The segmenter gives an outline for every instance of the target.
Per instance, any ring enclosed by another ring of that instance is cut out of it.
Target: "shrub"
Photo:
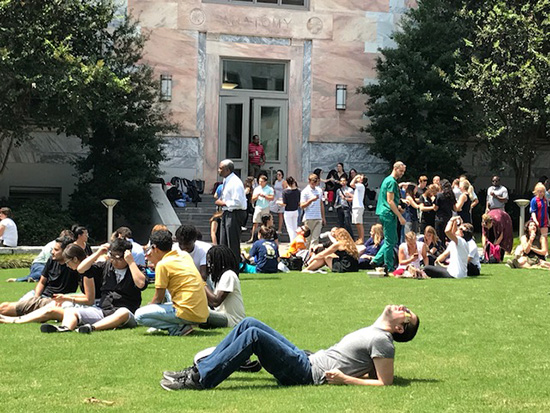
[[[58,203],[54,201],[46,199],[33,199],[35,200],[16,201],[9,201],[5,204],[12,209],[14,216],[14,220],[17,226],[19,238],[18,245],[44,245],[59,235],[60,231],[66,228],[69,229],[74,221],[68,212],[62,209]]]
[[[36,255],[32,254],[6,254],[4,255],[0,255],[0,269],[26,268],[30,267]]]

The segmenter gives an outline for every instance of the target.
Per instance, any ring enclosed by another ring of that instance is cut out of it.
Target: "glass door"
[[[261,144],[263,145],[266,156],[266,162],[263,168],[270,174],[269,179],[271,183],[275,177],[275,173],[277,169],[282,169],[287,175],[287,141],[288,119],[288,111],[287,100],[265,99],[252,99],[252,106],[253,122],[251,135],[259,135]]]
[[[246,176],[248,172],[248,146],[250,122],[250,99],[246,97],[220,97],[219,139],[219,160],[230,159],[235,163],[235,173],[241,177]]]

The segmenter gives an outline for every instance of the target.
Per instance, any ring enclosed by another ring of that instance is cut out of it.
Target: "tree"
[[[109,40],[109,33],[105,29],[113,19],[114,7],[110,1],[53,0],[45,2],[27,2],[15,0],[1,0],[0,5],[0,90],[0,174],[4,170],[11,147],[29,138],[32,131],[39,129],[48,129],[87,138],[90,132],[89,114],[91,102],[98,97],[94,89],[98,83],[106,85],[113,93],[128,90],[129,86],[126,75],[119,77],[99,58],[103,47]]]
[[[457,176],[462,170],[460,161],[465,152],[465,141],[477,125],[475,111],[469,103],[468,92],[458,93],[452,86],[455,76],[455,67],[461,64],[459,51],[464,45],[462,39],[470,30],[467,22],[458,15],[463,2],[447,0],[426,0],[419,2],[418,8],[409,10],[402,21],[401,29],[393,34],[397,47],[383,49],[377,63],[378,82],[359,89],[368,96],[366,113],[371,122],[364,130],[375,138],[372,151],[391,163],[401,159],[407,166],[407,174],[414,177],[423,174],[450,176]]]
[[[148,184],[160,175],[159,162],[164,159],[162,134],[175,131],[177,126],[169,122],[163,107],[159,105],[159,83],[151,67],[141,63],[143,48],[146,39],[138,33],[136,22],[126,17],[111,34],[107,43],[102,46],[101,61],[118,77],[126,76],[128,88],[113,89],[107,84],[99,82],[96,88],[97,97],[90,111],[91,138],[85,142],[90,151],[87,156],[76,163],[79,179],[77,190],[71,195],[70,210],[74,216],[87,218],[88,225],[97,234],[104,234],[105,211],[99,206],[99,200],[106,198],[113,198],[121,200],[114,212],[132,223],[148,223],[153,205]]]
[[[532,164],[541,148],[549,145],[550,81],[550,1],[544,0],[516,2],[508,0],[491,0],[463,8],[463,18],[472,22],[476,29],[465,39],[468,49],[462,51],[468,62],[467,66],[457,69],[462,76],[456,79],[458,87],[472,92],[483,116],[483,127],[478,136],[480,143],[486,146],[494,166],[509,165],[515,172],[515,190],[524,192],[528,190]]]
[[[116,198],[121,201],[114,212],[133,224],[149,221],[151,203],[149,182],[159,175],[159,163],[163,158],[161,134],[175,131],[158,99],[159,86],[151,68],[141,62],[145,38],[140,34],[136,22],[125,16],[115,26],[113,23],[117,9],[111,0],[54,0],[46,2],[27,2],[11,0],[0,0],[0,75],[5,82],[0,83],[0,141],[8,148],[30,136],[30,132],[38,128],[47,128],[79,137],[90,152],[77,163],[78,188],[71,196],[70,209],[74,217],[91,228],[96,239],[105,235],[105,212],[99,201],[105,198]]]

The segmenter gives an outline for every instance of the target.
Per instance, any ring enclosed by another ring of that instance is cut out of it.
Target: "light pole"
[[[107,228],[107,238],[108,240],[113,231],[113,210],[115,206],[119,201],[120,200],[114,199],[104,199],[100,202],[108,209]]]
[[[520,240],[521,238],[524,234],[525,214],[525,207],[530,204],[530,201],[526,199],[516,199],[514,202],[517,204],[520,209],[519,226],[519,236]]]

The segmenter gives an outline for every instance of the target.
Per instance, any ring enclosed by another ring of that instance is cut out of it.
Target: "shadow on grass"
[[[212,329],[194,329],[191,335],[187,337],[210,336],[223,335],[224,333],[223,331]],[[171,336],[168,334],[148,334],[144,332],[140,335],[147,337],[177,337],[181,339],[181,337],[179,336]]]
[[[395,376],[393,385],[396,386],[405,387],[409,386],[413,383],[438,383],[442,381],[437,379],[421,378],[406,378]]]
[[[244,274],[239,275],[240,281],[248,281],[267,280],[281,280],[281,277],[269,276],[271,277],[257,277],[259,278],[254,277],[250,277],[250,278],[241,276]]]

